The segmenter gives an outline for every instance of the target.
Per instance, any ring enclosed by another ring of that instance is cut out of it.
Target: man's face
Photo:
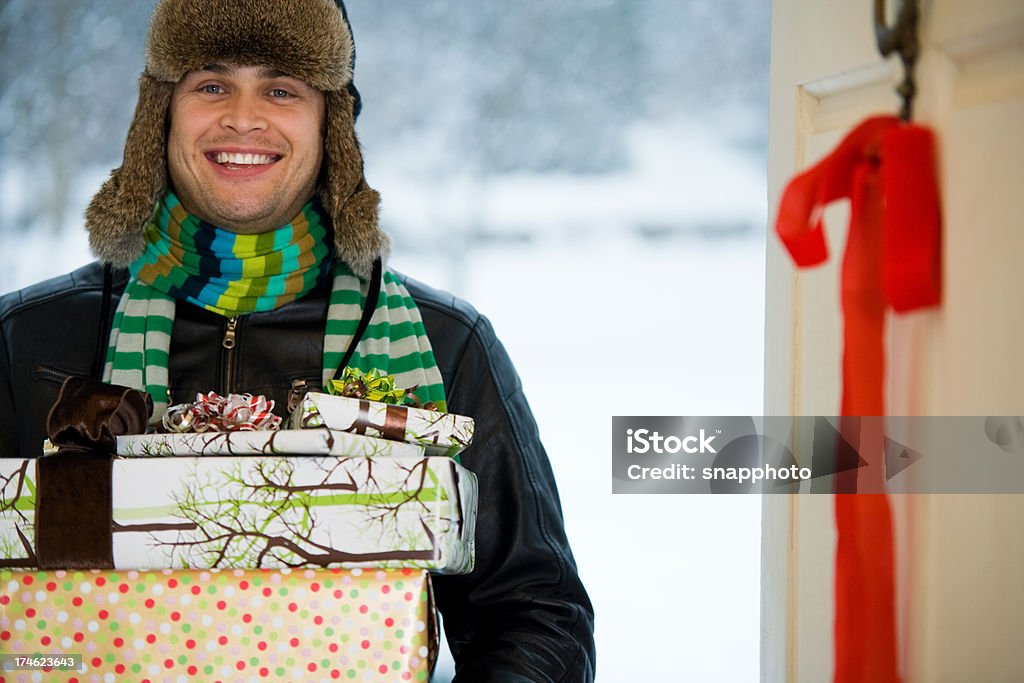
[[[234,233],[253,234],[280,228],[291,221],[315,192],[323,155],[322,133],[326,108],[324,95],[304,82],[268,68],[217,64],[187,74],[175,87],[171,101],[167,156],[171,183],[184,208],[204,220]]]

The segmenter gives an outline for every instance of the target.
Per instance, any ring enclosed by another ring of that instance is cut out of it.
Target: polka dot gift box
[[[65,681],[69,683],[216,681],[224,682],[337,681],[380,682],[427,681],[436,655],[437,637],[428,573],[420,570],[259,570],[128,572],[110,571],[0,571],[0,653],[31,655],[81,655],[83,664],[79,671],[20,670],[0,672],[0,683]]]

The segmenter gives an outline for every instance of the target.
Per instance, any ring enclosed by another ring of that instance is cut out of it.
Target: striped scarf
[[[226,317],[259,311],[273,310],[302,296],[314,287],[321,271],[330,265],[326,234],[319,213],[309,201],[291,223],[276,230],[254,235],[241,235],[217,228],[188,213],[173,193],[168,193],[156,205],[153,217],[144,230],[146,248],[144,253],[128,267],[135,280],[144,283],[173,298],[189,302]]]
[[[390,270],[384,270],[378,300],[369,324],[347,365],[365,372],[375,369],[384,374],[395,375],[395,387],[406,388],[417,387],[414,393],[421,403],[433,402],[439,411],[446,412],[446,396],[441,376],[417,305],[404,285]],[[324,386],[333,378],[357,328],[365,304],[369,283],[360,281],[340,259],[336,265],[325,333],[323,371],[322,378]]]
[[[257,235],[238,235],[201,221],[186,212],[172,192],[157,203],[145,233],[148,248],[130,267],[131,277],[114,316],[103,381],[145,390],[153,397],[155,408],[151,424],[159,423],[169,403],[168,357],[177,300],[186,301],[227,317],[276,309],[307,294],[314,286],[320,273],[330,268],[333,260],[317,205],[309,202],[289,226]],[[385,269],[374,314],[348,365],[364,371],[375,370],[395,376],[396,387],[416,387],[416,397],[446,410],[444,388],[419,311],[409,292],[393,273]],[[322,377],[324,385],[333,377],[356,331],[370,284],[359,280],[341,260],[334,262],[334,278],[325,333]]]

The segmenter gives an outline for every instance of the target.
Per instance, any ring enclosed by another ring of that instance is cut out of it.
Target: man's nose
[[[251,93],[239,92],[232,95],[225,103],[225,107],[220,122],[223,127],[231,129],[237,133],[242,135],[256,131],[265,130],[267,126],[267,121],[263,108],[263,103],[258,95]]]

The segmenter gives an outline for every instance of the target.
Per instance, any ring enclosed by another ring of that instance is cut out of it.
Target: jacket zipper
[[[37,365],[34,369],[34,376],[40,379],[52,381],[61,384],[68,378],[74,375],[73,373],[42,365]]]
[[[239,320],[238,316],[234,316],[228,320],[226,330],[222,342],[222,346],[225,350],[225,357],[224,369],[225,374],[224,381],[225,393],[229,394],[234,392],[234,377],[235,349],[237,345],[237,327]]]

